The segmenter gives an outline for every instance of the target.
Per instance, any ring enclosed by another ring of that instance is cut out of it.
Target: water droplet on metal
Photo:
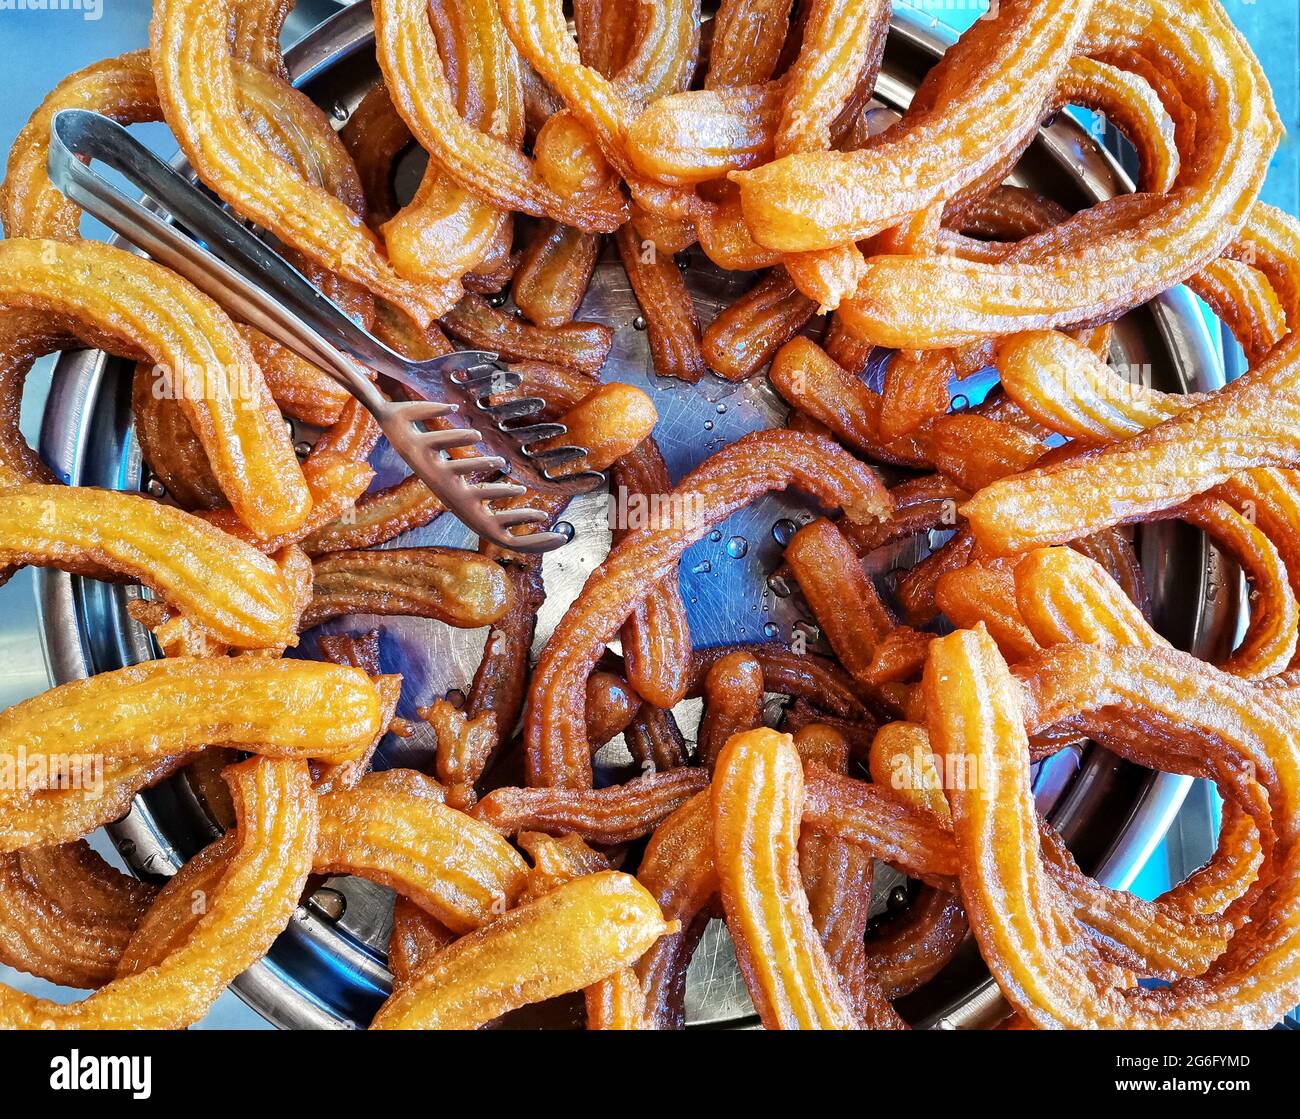
[[[295,446],[295,453],[300,457],[306,457],[312,450],[311,444],[305,441],[300,441]]]
[[[734,559],[738,559],[744,557],[747,553],[749,549],[749,543],[744,537],[738,536],[734,536],[727,541],[726,547],[726,551],[729,556]]]
[[[893,888],[889,895],[887,903],[890,909],[900,909],[906,905],[908,901],[908,891],[905,886],[899,885]]]
[[[446,694],[446,700],[455,707],[459,709],[463,707],[466,701],[466,696],[463,690],[457,688],[449,690]]]
[[[494,308],[501,308],[507,301],[508,295],[503,291],[489,295],[487,298],[489,305]]]
[[[162,482],[155,478],[151,478],[147,484],[146,491],[152,497],[161,499],[166,496],[166,489]]]
[[[772,527],[772,534],[775,540],[783,547],[788,544],[790,540],[797,531],[797,526],[791,519],[783,518],[776,521]]]
[[[644,316],[639,315],[634,318],[632,325],[636,331],[643,331],[647,329],[647,322]]]
[[[711,420],[706,420],[703,425],[705,430],[709,431],[713,430],[714,426],[714,422]]]
[[[554,531],[564,536],[568,540],[572,540],[575,534],[575,529],[573,525],[566,521],[558,521],[554,526]]]
[[[347,907],[346,897],[339,891],[329,887],[324,887],[317,890],[310,899],[312,907],[329,919],[337,921],[343,917]]]
[[[710,560],[703,560],[696,564],[691,570],[691,574],[705,574],[712,571],[712,566]]]
[[[727,405],[724,403],[718,403],[715,409],[718,414],[725,414],[727,411]]]
[[[965,410],[970,407],[970,402],[968,397],[963,394],[957,394],[952,399],[952,410],[955,412],[960,412]]]
[[[780,635],[780,629],[774,622],[768,622],[763,627],[763,636],[769,639],[777,639]]]
[[[339,122],[344,122],[348,120],[350,114],[347,108],[340,102],[335,102],[331,109],[331,113],[334,119]]]
[[[715,529],[709,533],[709,540],[716,543],[721,540],[722,536],[721,530]]]

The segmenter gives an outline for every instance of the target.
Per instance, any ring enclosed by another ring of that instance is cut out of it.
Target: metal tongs
[[[68,109],[53,116],[48,163],[51,180],[67,197],[130,243],[190,281],[239,321],[249,324],[330,374],[372,414],[395,451],[464,524],[493,543],[520,552],[544,552],[563,545],[570,536],[553,530],[513,535],[511,527],[548,520],[546,512],[531,508],[492,509],[486,502],[525,494],[528,489],[575,494],[590,491],[603,483],[604,475],[588,469],[558,478],[553,472],[586,456],[581,447],[537,447],[567,433],[564,425],[536,420],[545,402],[535,397],[515,397],[493,405],[493,397],[519,390],[523,378],[486,351],[465,351],[427,361],[413,362],[387,347],[359,326],[283,258],[111,119],[86,110]],[[158,213],[123,194],[92,169],[89,160],[103,161],[151,199]],[[413,389],[419,400],[389,401],[373,383],[371,370]],[[454,414],[462,404],[479,426],[429,429],[424,424]],[[446,451],[483,443],[490,455],[451,459]],[[467,475],[509,474],[487,482],[470,481]]]

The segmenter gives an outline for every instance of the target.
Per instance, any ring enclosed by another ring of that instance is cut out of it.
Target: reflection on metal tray
[[[390,920],[390,894],[368,883],[341,878],[303,907],[267,957],[235,982],[239,995],[274,1023],[288,1027],[346,1027],[365,1023],[390,986],[384,955]],[[681,582],[696,645],[782,640],[811,622],[801,598],[768,584],[791,524],[808,520],[813,510],[796,495],[778,495],[738,513],[684,555]],[[617,331],[604,377],[638,384],[651,393],[661,417],[655,435],[674,479],[746,432],[782,424],[786,410],[762,376],[738,385],[710,377],[694,387],[654,377],[634,298],[618,264],[601,263],[579,317],[605,322]],[[1188,779],[1151,773],[1092,749],[1056,759],[1038,775],[1039,803],[1070,842],[1082,865],[1108,884],[1124,888],[1166,831],[1190,785]],[[40,446],[51,466],[72,483],[134,489],[142,483],[140,455],[131,430],[129,366],[101,354],[81,352],[61,357]],[[1238,576],[1199,535],[1172,523],[1144,527],[1137,538],[1159,626],[1172,641],[1207,657],[1226,649],[1236,624]],[[154,656],[149,636],[126,616],[129,589],[42,572],[40,594],[48,656],[58,683]],[[1222,385],[1222,369],[1195,305],[1186,292],[1174,291],[1126,319],[1116,332],[1116,361],[1153,370],[1158,388],[1201,391]],[[402,715],[468,682],[481,653],[485,632],[461,632],[423,619],[353,617],[321,627],[333,632],[381,627],[383,671],[404,674]],[[357,4],[321,26],[287,55],[296,82],[337,117],[345,117],[377,77],[369,5]],[[124,857],[142,873],[167,874],[212,839],[215,828],[181,779],[142,793],[128,817],[111,830]],[[1075,122],[1063,116],[1033,145],[1017,173],[1021,181],[1076,209],[1132,187],[1120,169]],[[576,500],[563,517],[574,529],[574,542],[544,560],[547,601],[538,618],[537,643],[544,642],[610,544],[603,494]],[[974,1026],[998,1020],[1001,1002],[976,953],[964,950],[947,970],[900,1007],[918,1025]],[[754,1019],[723,927],[713,923],[687,975],[687,1019],[694,1025],[747,1025]],[[949,38],[903,11],[896,17],[877,97],[885,106],[901,110]],[[747,278],[717,271],[695,251],[683,261],[688,281],[704,322],[743,289]],[[385,741],[379,765],[420,764],[431,755],[431,737],[424,726],[412,739]],[[392,544],[470,544],[466,531],[446,517]],[[381,485],[396,480],[399,464],[381,448],[375,459]],[[692,735],[700,712],[698,700],[677,711],[684,732]],[[882,876],[878,897],[888,897],[891,879]],[[314,638],[306,636],[301,654],[312,655]],[[964,392],[982,391],[978,378]]]

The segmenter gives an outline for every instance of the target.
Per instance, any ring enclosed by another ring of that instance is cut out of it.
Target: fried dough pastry
[[[706,329],[703,336],[703,356],[712,370],[727,380],[736,381],[751,377],[772,360],[774,355],[807,324],[816,312],[816,304],[800,292],[784,268],[775,268],[768,272],[754,288],[721,312]]]
[[[87,343],[132,357],[146,357],[154,363],[163,389],[175,396],[203,446],[215,479],[246,525],[267,534],[296,528],[310,512],[311,500],[289,438],[263,378],[238,330],[215,304],[175,274],[142,258],[102,244],[8,239],[0,243],[0,301],[10,310],[56,316],[65,330]]]
[[[1039,1027],[1108,1026],[1115,1028],[1237,1027],[1270,1025],[1300,991],[1300,966],[1294,944],[1296,761],[1292,709],[1178,652],[1156,649],[1104,649],[1076,644],[1053,651],[1033,672],[1023,697],[987,636],[978,630],[961,632],[935,642],[925,684],[935,748],[944,759],[959,755],[979,766],[980,780],[971,787],[947,790],[961,862],[962,891],[981,950],[1011,1002]],[[1042,845],[1029,787],[1027,730],[1079,715],[1106,723],[1105,742],[1129,757],[1148,759],[1153,752],[1138,726],[1161,728],[1172,715],[1183,734],[1177,751],[1158,745],[1162,767],[1208,775],[1255,820],[1264,842],[1265,862],[1249,896],[1256,919],[1232,932],[1226,947],[1201,975],[1180,975],[1159,992],[1106,983],[1073,946],[1075,929],[1044,869],[1056,853]],[[1082,689],[1082,673],[1094,674]]]
[[[441,928],[469,932],[504,912],[524,888],[524,860],[491,830],[440,804],[437,784],[412,771],[391,770],[367,776],[357,788],[319,797],[319,830],[311,868],[315,875],[353,874],[389,886],[414,903]],[[186,941],[202,915],[192,899],[212,895],[237,849],[234,832],[210,845],[183,866],[152,905],[122,957],[118,975],[133,975],[159,962]]]
[[[41,238],[70,242],[79,241],[80,209],[54,186],[48,175],[47,164],[51,123],[55,113],[63,109],[80,108],[95,111],[124,124],[158,119],[160,110],[148,51],[138,51],[97,62],[68,76],[49,93],[24,126],[9,152],[4,183],[0,190],[0,215],[7,238]]]
[[[880,597],[851,544],[830,521],[822,518],[800,529],[789,542],[784,555],[818,623],[844,667],[864,684],[877,685],[914,677],[923,664],[929,637],[898,623]]]
[[[307,879],[316,836],[317,814],[307,766],[303,760],[256,758],[228,770],[237,813],[237,850],[207,901],[206,911],[185,942],[153,966],[133,975],[120,977],[80,1002],[59,1004],[0,986],[0,1021],[8,1028],[30,1029],[41,1028],[182,1028],[202,1018],[229,982],[263,956],[291,919]]]
[[[804,791],[802,766],[792,738],[763,728],[733,737],[720,753],[712,795],[715,866],[727,922],[736,945],[738,962],[761,1021],[767,1029],[853,1028],[857,1020],[814,927],[799,872],[798,841]]]
[[[703,683],[705,705],[697,736],[697,752],[701,764],[712,770],[723,747],[735,735],[755,728],[762,724],[764,692],[764,682],[761,665],[746,652],[734,652],[718,658],[708,670]]]
[[[625,784],[598,789],[534,788],[507,787],[488,792],[472,809],[472,815],[507,835],[529,830],[564,834],[573,832],[588,842],[609,845],[628,842],[648,834],[709,782],[707,773],[697,768],[678,768],[639,777]]]
[[[928,76],[908,114],[870,149],[851,153],[806,152],[773,161],[760,168],[735,173],[746,221],[758,242],[788,253],[829,248],[866,238],[947,199],[1020,146],[1035,127],[1059,75],[1083,35],[1092,4],[1035,3],[1030,0],[1002,0],[995,19],[978,21]]]
[[[225,644],[243,648],[266,648],[296,644],[294,600],[281,563],[187,513],[134,494],[59,485],[19,485],[5,490],[0,505],[0,564],[16,563],[79,570],[89,563],[98,569],[144,583],[198,626]]]
[[[856,1020],[867,1028],[906,1029],[906,1022],[891,1008],[867,961],[865,939],[872,898],[873,859],[870,850],[807,829],[800,832],[798,855],[800,871],[814,928],[826,949],[827,957],[853,1007]],[[849,763],[849,744],[837,730],[826,724],[811,723],[794,734],[795,747],[803,763],[814,761],[842,773]]]
[[[537,327],[493,306],[480,296],[470,295],[441,317],[440,323],[447,333],[469,347],[489,350],[511,361],[535,361],[571,367],[580,371],[595,374],[603,366],[612,345],[611,327],[595,323],[569,322],[556,327]]]
[[[705,359],[701,349],[701,330],[695,307],[675,259],[665,251],[661,252],[653,239],[643,239],[634,221],[623,226],[615,236],[617,248],[643,316],[655,374],[693,383],[697,382],[706,372]]]
[[[375,6],[377,55],[394,105],[420,143],[446,174],[466,189],[499,208],[549,218],[588,232],[610,232],[627,220],[627,205],[618,191],[606,188],[572,198],[555,189],[543,178],[534,164],[515,146],[466,120],[458,111],[438,54],[437,44],[424,4],[417,0],[381,0]],[[484,34],[506,37],[493,4],[485,0],[471,9]]]
[[[609,862],[604,856],[593,850],[577,836],[571,834],[557,839],[542,833],[522,833],[519,840],[535,863],[529,875],[529,899],[542,896],[561,885],[580,877],[609,870]],[[639,980],[631,967],[623,967],[583,991],[587,1014],[587,1028],[593,1030],[636,1030],[653,1028],[646,1016],[644,993]]]
[[[525,247],[512,281],[511,294],[516,306],[530,322],[543,327],[558,327],[573,320],[587,291],[600,252],[600,238],[549,220],[542,220]]]
[[[120,816],[136,791],[178,767],[183,757],[210,743],[235,742],[245,749],[270,756],[345,761],[364,752],[384,727],[376,686],[359,670],[311,662],[252,657],[218,658],[174,658],[149,662],[63,685],[0,713],[0,756],[10,768],[27,765],[14,790],[2,795],[5,811],[0,844],[6,852],[34,844],[68,841]],[[85,756],[102,758],[102,790],[88,796],[84,786]]]
[[[1012,267],[941,257],[882,256],[870,260],[857,296],[843,306],[848,327],[877,344],[931,349],[1026,329],[1047,328],[1110,319],[1203,270],[1227,249],[1248,219],[1280,136],[1278,120],[1263,72],[1215,0],[1176,4],[1165,0],[1097,0],[1080,44],[1084,53],[1134,71],[1161,93],[1178,126],[1180,168],[1174,189],[1167,194],[1115,199],[1074,217],[1046,237],[1050,249]],[[1088,17],[1087,5],[1069,5],[1069,17]],[[760,220],[756,201],[750,221]]]
[[[85,842],[80,840],[65,845],[34,847],[0,856],[0,962],[62,986],[97,988],[115,978],[119,958],[157,892],[155,888],[113,868]]]
[[[444,548],[416,548],[334,552],[321,557],[313,563],[315,580],[312,600],[299,623],[306,630],[334,617],[356,613],[426,617],[465,629],[488,625],[502,617],[512,606],[511,588],[502,568],[474,552]]]
[[[663,191],[644,188],[628,157],[625,138],[630,121],[641,102],[686,88],[694,71],[699,44],[700,10],[698,0],[668,0],[642,9],[637,39],[626,63],[612,80],[582,61],[577,42],[570,36],[560,0],[497,0],[501,16],[520,52],[564,100],[568,110],[593,138],[605,160],[630,186],[634,195],[653,210],[661,207],[650,202]]]
[[[587,987],[635,961],[664,934],[675,932],[677,924],[665,921],[654,899],[635,879],[612,870],[578,878],[520,907],[439,952],[386,1001],[372,1023],[374,1029],[474,1029],[517,1007]]]
[[[510,214],[466,190],[437,161],[431,158],[415,195],[407,205],[380,227],[385,245],[396,268],[404,276],[432,283],[458,279],[479,265],[503,236],[509,252]],[[466,123],[517,148],[523,141],[525,124],[522,85],[516,53],[483,14],[491,9],[490,0],[458,4],[440,4],[430,8],[435,34],[442,30],[441,50],[453,60],[448,75],[456,94],[457,110]]]
[[[1287,430],[1286,411],[1300,349],[1300,337],[1292,332],[1245,376],[1213,395],[1182,402],[1178,396],[1128,388],[1112,372],[1074,350],[1046,368],[1085,390],[1070,413],[1096,433],[1105,432],[1121,440],[997,482],[972,498],[962,509],[985,548],[1004,553],[1086,536],[1102,528],[1142,518],[1170,508],[1227,481],[1232,475],[1255,467],[1290,466],[1295,456],[1277,433]],[[1294,220],[1260,205],[1253,221],[1264,244],[1300,245],[1300,228]],[[1034,374],[1025,375],[1018,360],[1014,392],[1036,409],[1044,398],[1041,376],[1033,389]],[[1037,335],[1024,346],[1049,347],[1055,356],[1068,347],[1053,335]],[[1287,273],[1282,271],[1274,287],[1285,289]]]
[[[640,696],[652,705],[666,710],[672,708],[684,697],[690,680],[692,639],[677,577],[675,571],[664,578],[658,587],[636,606],[620,631],[625,673],[629,682]],[[666,465],[652,437],[647,438],[612,465],[611,494],[625,500],[630,511],[632,499],[639,497],[651,502],[672,490]],[[619,542],[631,527],[630,515],[627,526],[614,526],[613,541]]]
[[[471,932],[509,908],[523,889],[525,878],[524,860],[494,830],[461,812],[424,796],[405,793],[376,782],[373,776],[363,779],[356,789],[331,794],[320,800],[321,826],[312,868],[316,874],[353,874],[387,885],[413,901],[453,933]]]
[[[458,297],[459,285],[414,283],[398,274],[359,215],[324,188],[291,171],[242,116],[228,34],[233,0],[210,4],[186,0],[167,0],[156,5],[151,26],[151,57],[163,114],[198,175],[244,217],[257,223],[320,264],[392,302],[422,326],[444,310]]]

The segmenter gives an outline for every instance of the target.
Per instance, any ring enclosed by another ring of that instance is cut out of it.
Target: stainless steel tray
[[[273,1023],[292,1028],[363,1026],[390,986],[385,961],[391,894],[366,882],[340,878],[306,903],[267,957],[233,984],[240,997]],[[683,557],[681,580],[696,645],[787,639],[811,617],[798,594],[782,597],[767,582],[779,562],[782,530],[812,513],[796,494],[766,498],[733,517]],[[654,377],[634,298],[619,264],[602,262],[580,315],[617,329],[605,377],[638,384],[652,394],[661,417],[655,435],[674,479],[746,432],[783,423],[786,408],[761,376],[738,386],[710,376],[694,388]],[[1055,758],[1038,775],[1039,802],[1073,846],[1083,866],[1108,885],[1127,887],[1169,827],[1191,783],[1183,777],[1154,775],[1097,750]],[[60,356],[41,434],[41,452],[68,483],[137,490],[145,480],[130,421],[130,365],[95,351]],[[1240,576],[1200,535],[1174,523],[1142,528],[1138,542],[1161,631],[1180,646],[1211,657],[1231,647],[1239,612]],[[134,590],[41,571],[38,586],[46,657],[58,683],[155,656],[149,636],[125,614]],[[1222,365],[1191,295],[1178,289],[1124,320],[1116,334],[1117,360],[1150,367],[1158,387],[1188,391],[1212,389],[1223,384]],[[459,631],[422,619],[353,617],[330,622],[323,632],[381,629],[384,670],[405,675],[401,714],[469,682],[482,650],[485,631]],[[377,77],[369,5],[362,2],[337,14],[290,51],[287,60],[296,83],[342,121]],[[122,854],[140,874],[167,875],[214,837],[215,828],[182,780],[142,793],[129,815],[109,830]],[[1017,172],[1022,182],[1076,208],[1133,188],[1117,163],[1076,122],[1064,115],[1038,139]],[[603,494],[575,500],[563,517],[575,530],[574,542],[545,560],[546,602],[537,621],[539,648],[610,545]],[[970,945],[945,972],[900,1007],[917,1026],[977,1026],[998,1020],[1001,999]],[[688,977],[687,1016],[692,1025],[749,1025],[754,1018],[724,930],[716,921],[701,944]],[[899,6],[877,97],[888,107],[903,108],[926,70],[952,40],[952,32]],[[745,278],[719,272],[693,251],[683,265],[704,322],[743,289]],[[378,765],[420,764],[431,755],[431,737],[424,727],[412,739],[385,741]],[[468,532],[446,517],[391,544],[468,544]],[[381,448],[374,460],[381,485],[398,480],[401,465]],[[700,703],[693,700],[677,711],[684,732],[693,734]],[[988,377],[972,379],[970,397],[987,388]],[[315,635],[307,635],[300,654],[312,656]]]

